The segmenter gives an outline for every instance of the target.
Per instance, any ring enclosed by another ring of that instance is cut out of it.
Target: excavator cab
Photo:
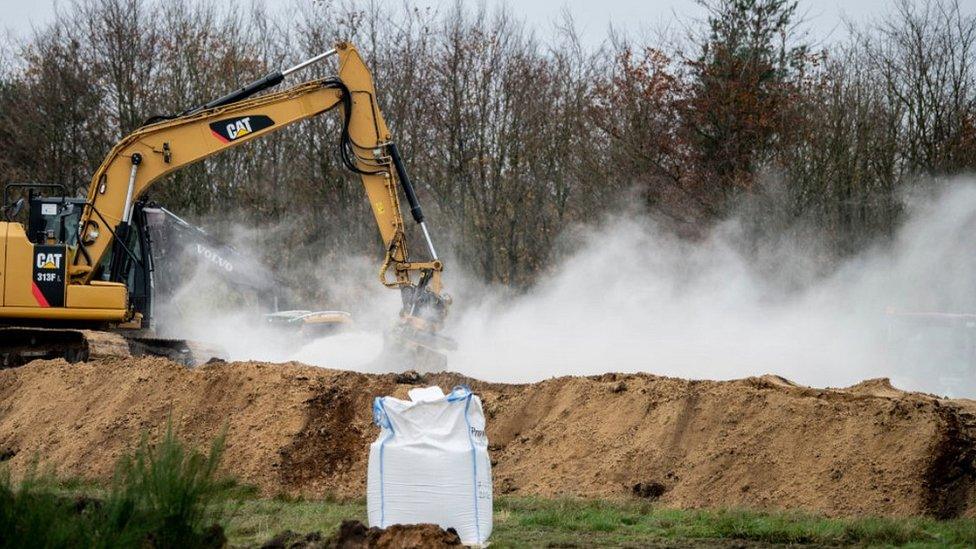
[[[37,252],[44,251],[53,258],[63,258],[63,266],[56,260],[58,272],[50,273],[37,273],[35,282],[43,294],[47,295],[47,304],[64,303],[63,298],[59,299],[59,294],[64,294],[69,272],[68,266],[75,264],[75,257],[79,252],[78,241],[81,219],[86,202],[84,198],[66,196],[66,187],[60,184],[44,183],[14,183],[5,186],[3,211],[8,221],[14,221],[26,207],[26,236]],[[96,279],[105,282],[124,283],[128,292],[128,299],[139,323],[151,317],[152,294],[151,263],[151,246],[144,223],[136,222],[126,242],[114,242],[113,246],[124,247],[126,254],[106,254],[96,268]],[[23,197],[16,200],[10,198],[12,191],[19,188],[27,189],[26,201]],[[125,263],[113,269],[112,260],[121,256]],[[58,191],[49,195],[39,191],[52,190]],[[139,217],[141,212],[133,212]]]
[[[27,238],[36,245],[56,245],[60,244],[77,245],[77,230],[81,216],[81,207],[85,199],[64,197],[65,188],[62,184],[39,183],[12,183],[5,186],[3,196],[3,211],[6,221],[13,221],[19,217],[26,205],[27,211]],[[27,189],[27,196],[15,200],[11,198],[12,191],[19,188]],[[41,189],[60,189],[60,196],[44,196],[39,193]]]

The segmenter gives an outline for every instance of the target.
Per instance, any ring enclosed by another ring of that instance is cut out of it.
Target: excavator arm
[[[133,204],[164,176],[220,152],[263,137],[298,122],[337,109],[343,121],[339,147],[346,167],[360,175],[386,252],[379,275],[383,285],[402,290],[404,324],[419,331],[433,333],[440,328],[451,298],[441,295],[442,264],[433,248],[420,205],[377,102],[371,74],[354,46],[340,42],[335,49],[309,62],[334,54],[339,58],[339,76],[306,82],[283,91],[253,98],[245,97],[280,82],[284,75],[276,72],[235,93],[181,115],[139,128],[116,144],[93,176],[79,226],[79,248],[68,269],[69,284],[91,284],[105,255],[112,252],[110,281],[120,281],[119,267],[131,253],[124,247],[132,222]],[[423,261],[413,261],[409,255],[398,191],[402,190],[409,203],[412,216],[421,226],[430,257]]]

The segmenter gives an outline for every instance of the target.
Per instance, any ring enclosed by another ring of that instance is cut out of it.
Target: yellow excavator
[[[300,121],[337,109],[342,119],[338,150],[344,166],[361,177],[386,253],[378,276],[383,285],[401,291],[403,306],[391,336],[408,354],[435,355],[452,346],[451,340],[438,334],[452,299],[442,292],[441,276],[443,265],[436,253],[416,193],[378,105],[371,74],[357,50],[349,43],[338,43],[335,48],[289,68],[276,71],[229,94],[175,116],[156,117],[118,142],[95,172],[85,198],[68,198],[60,184],[21,183],[8,185],[3,194],[7,221],[0,223],[0,367],[13,367],[34,359],[62,357],[74,362],[109,356],[159,355],[192,365],[206,360],[214,354],[190,342],[156,337],[153,327],[152,245],[142,206],[145,193],[163,176],[225,150],[262,137]],[[283,82],[290,75],[333,56],[338,57],[338,76],[308,81],[279,92],[252,97]],[[422,233],[429,256],[420,262],[410,259],[400,201],[401,191]],[[8,203],[8,192],[28,187],[27,198]],[[27,227],[12,220],[25,204],[29,207]],[[61,196],[39,196],[38,188],[61,188]]]

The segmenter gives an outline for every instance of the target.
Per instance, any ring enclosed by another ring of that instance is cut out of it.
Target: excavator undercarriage
[[[173,339],[96,329],[52,328],[17,326],[13,327],[0,327],[0,369],[20,366],[35,360],[62,358],[70,362],[80,362],[110,358],[149,356],[165,357],[175,362],[189,366],[201,365],[215,358],[220,358],[220,350],[214,349],[203,344],[180,339]]]

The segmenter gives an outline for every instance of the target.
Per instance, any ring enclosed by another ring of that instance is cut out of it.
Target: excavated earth
[[[496,494],[650,499],[667,506],[801,509],[833,515],[927,515],[941,517],[976,516],[976,403],[896,390],[885,380],[871,380],[846,389],[811,389],[774,376],[720,382],[683,380],[643,374],[556,378],[526,386],[486,383],[449,373],[418,376],[337,371],[298,364],[218,363],[191,370],[162,359],[146,358],[71,364],[60,361],[37,361],[19,368],[0,371],[0,459],[16,474],[25,471],[35,459],[64,477],[109,479],[118,456],[130,451],[144,432],[158,438],[170,417],[181,437],[203,446],[226,427],[225,469],[269,495],[286,493],[310,496],[363,497],[369,445],[379,433],[371,418],[371,399],[384,395],[404,396],[412,386],[437,384],[446,390],[462,382],[471,386],[485,401]]]

